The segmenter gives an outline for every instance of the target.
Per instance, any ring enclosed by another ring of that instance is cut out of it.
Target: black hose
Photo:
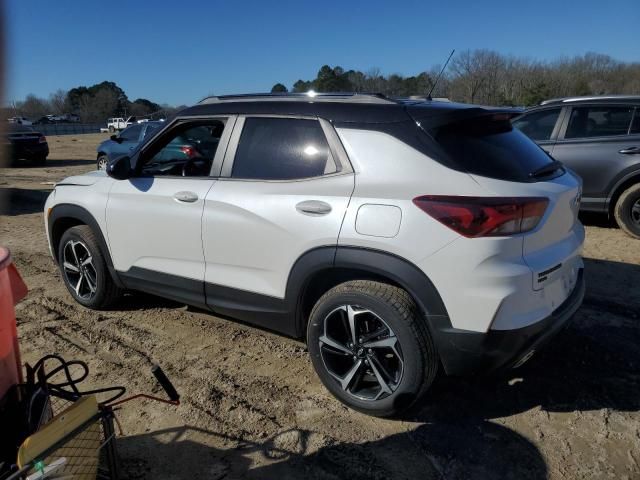
[[[124,395],[126,391],[125,386],[115,386],[83,391],[79,390],[77,385],[85,380],[89,374],[89,368],[85,362],[78,360],[67,361],[55,354],[51,354],[43,357],[34,365],[33,370],[36,374],[41,371],[46,382],[49,392],[56,396],[71,400],[77,400],[80,396],[92,395],[110,392],[115,392],[111,397],[99,403],[105,405],[110,403]],[[48,372],[44,370],[45,363],[50,360],[55,360],[59,362],[58,366]],[[50,382],[50,379],[63,370],[66,381],[56,383]],[[74,379],[69,368],[75,366],[82,368],[82,374]]]

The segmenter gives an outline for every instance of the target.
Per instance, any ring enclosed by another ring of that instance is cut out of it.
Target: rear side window
[[[527,135],[531,139],[540,141],[549,140],[550,138],[560,113],[561,108],[556,108],[525,114],[513,122],[513,125]]]
[[[321,126],[317,120],[279,118],[256,118],[246,118],[236,153],[231,177],[246,179],[286,180],[308,178],[336,172],[336,165],[331,155],[328,143]]]
[[[589,107],[575,107],[573,108],[565,136],[566,139],[599,137],[610,136],[625,135],[628,133],[633,114],[633,108],[627,107],[613,107],[591,106]]]
[[[442,127],[433,132],[433,137],[453,163],[466,172],[482,176],[504,180],[525,182],[531,180],[531,174],[552,162],[552,158],[522,132],[513,128],[509,121],[496,121],[481,117],[468,121],[460,122]]]

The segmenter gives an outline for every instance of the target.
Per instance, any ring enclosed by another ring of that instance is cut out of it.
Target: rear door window
[[[329,146],[319,121],[307,119],[250,117],[245,119],[244,125],[236,152],[231,176],[237,179],[289,180],[315,177],[337,172],[336,164],[332,157]]]
[[[553,162],[551,157],[522,132],[514,128],[508,120],[492,120],[485,117],[480,117],[470,120],[459,122],[441,127],[431,132],[434,139],[453,163],[468,173],[503,180],[524,182],[533,180],[530,174]]]
[[[530,138],[534,140],[541,141],[550,140],[553,131],[561,111],[561,108],[553,108],[529,113],[520,117],[513,122],[513,125],[524,133]]]
[[[633,108],[621,106],[588,106],[584,107],[573,107],[564,139],[572,139],[602,137],[624,135],[628,134],[633,114]]]

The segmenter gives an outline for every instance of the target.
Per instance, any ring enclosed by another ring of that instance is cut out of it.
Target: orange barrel
[[[22,374],[14,306],[18,302],[27,294],[27,288],[16,268],[12,263],[10,253],[8,249],[0,247],[0,399],[12,385],[22,382]]]

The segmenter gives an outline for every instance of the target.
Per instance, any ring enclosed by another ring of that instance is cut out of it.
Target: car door
[[[206,267],[205,286],[208,304],[216,311],[222,290],[258,294],[265,298],[284,299],[289,274],[295,262],[306,252],[325,246],[335,247],[349,200],[354,188],[353,171],[335,132],[328,122],[314,117],[299,118],[260,116],[239,116],[225,159],[221,178],[207,195],[203,221],[203,238]]]
[[[634,147],[640,147],[640,136],[630,134],[630,130],[634,111],[632,106],[620,104],[614,105],[593,104],[572,106],[569,110],[553,151],[553,156],[576,172],[583,180],[582,208],[586,210],[605,210],[610,187],[620,173],[628,169],[638,162],[637,155],[632,154]]]
[[[114,266],[127,286],[204,307],[203,281],[204,277],[204,260],[202,240],[202,215],[206,196],[216,181],[235,117],[226,116],[195,120],[179,119],[149,142],[132,158],[135,174],[129,180],[115,181],[109,193],[106,212],[108,238]],[[183,150],[173,148],[177,137],[181,139]],[[169,148],[175,155],[164,155]],[[207,130],[210,138],[206,138]]]

